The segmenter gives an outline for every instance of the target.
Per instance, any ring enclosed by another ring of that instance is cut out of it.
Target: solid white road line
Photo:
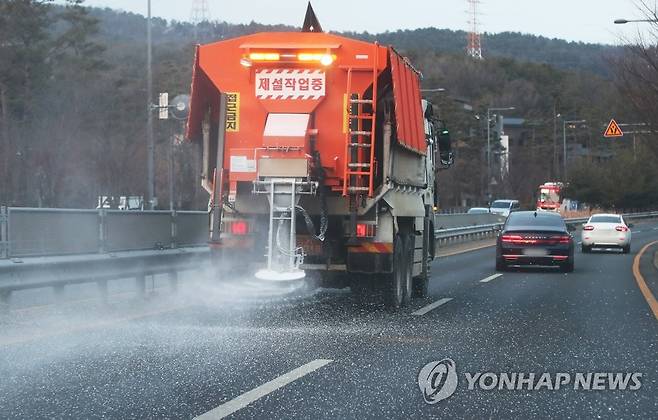
[[[222,419],[247,406],[253,402],[273,392],[298,379],[332,362],[334,360],[326,359],[317,359],[295,369],[270,381],[227,402],[195,418],[198,419],[206,420],[215,419]]]
[[[479,281],[482,283],[486,283],[491,281],[497,278],[502,276],[504,274],[498,273],[485,278]]]
[[[411,314],[413,315],[420,316],[425,314],[434,309],[453,300],[453,298],[443,298],[433,303],[421,308],[416,311]]]

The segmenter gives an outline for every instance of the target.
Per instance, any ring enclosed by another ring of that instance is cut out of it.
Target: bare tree
[[[612,60],[619,90],[627,101],[631,105],[638,120],[647,124],[651,133],[650,137],[655,137],[658,132],[658,10],[656,3],[652,4],[644,0],[637,0],[636,5],[645,18],[649,21],[649,31],[644,34],[638,32],[637,39],[632,42],[627,42],[623,55]],[[658,152],[658,145],[654,140],[647,144],[654,152]]]

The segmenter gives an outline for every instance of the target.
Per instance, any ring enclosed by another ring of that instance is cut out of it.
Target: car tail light
[[[548,245],[557,243],[564,244],[569,244],[572,238],[568,235],[564,235],[545,237],[535,238],[537,237],[524,237],[520,235],[506,235],[501,235],[501,241],[505,243],[520,244],[533,245],[546,244]]]
[[[521,236],[517,235],[502,235],[501,240],[503,241],[501,242],[512,243],[518,243],[523,241],[523,239]]]
[[[357,223],[356,228],[356,236],[359,237],[374,237],[376,232],[376,225],[363,223]]]
[[[594,230],[594,226],[590,225],[585,225],[587,226],[584,226],[583,230],[586,231],[590,231]]]
[[[231,222],[230,226],[230,230],[231,234],[236,235],[247,235],[249,232],[249,227],[247,222],[243,220],[239,220]]]
[[[571,239],[571,237],[567,235],[563,235],[556,237],[556,238],[560,244],[569,244]]]
[[[629,231],[628,227],[624,226],[617,226],[615,229],[620,232],[625,232]]]

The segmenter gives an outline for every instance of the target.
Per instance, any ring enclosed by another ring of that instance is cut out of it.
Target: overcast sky
[[[482,0],[480,21],[483,32],[494,32],[513,31],[569,40],[615,44],[622,43],[622,38],[635,39],[646,24],[613,25],[615,18],[637,18],[642,16],[635,4],[637,0]],[[312,3],[318,17],[325,30],[343,30],[368,31],[373,33],[432,26],[440,28],[467,29],[467,0],[314,0]],[[211,20],[219,20],[234,23],[247,23],[253,21],[269,24],[280,23],[301,26],[307,0],[207,0]],[[193,0],[152,0],[152,15],[169,19],[190,20]],[[146,13],[147,0],[87,0],[86,5],[115,8],[142,14]],[[647,0],[653,4],[655,0]]]

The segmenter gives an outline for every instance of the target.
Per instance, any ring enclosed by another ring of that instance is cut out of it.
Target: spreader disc
[[[255,277],[261,280],[280,282],[299,280],[305,278],[305,272],[301,270],[298,270],[286,272],[280,272],[266,269],[262,269],[255,273]]]

